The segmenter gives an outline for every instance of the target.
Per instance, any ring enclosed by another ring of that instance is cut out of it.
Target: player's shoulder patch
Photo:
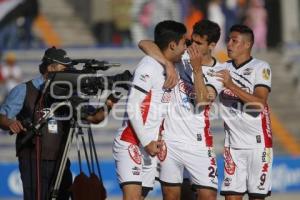
[[[262,72],[262,76],[264,80],[269,80],[270,79],[271,71],[269,68],[265,67],[266,68],[263,68]]]

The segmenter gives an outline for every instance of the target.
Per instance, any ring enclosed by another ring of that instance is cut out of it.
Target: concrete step
[[[92,45],[96,44],[96,41],[91,33],[90,29],[87,25],[81,18],[77,16],[75,11],[73,9],[66,1],[62,0],[53,0],[49,1],[45,0],[41,0],[40,4],[41,6],[41,11],[47,18],[53,26],[54,30],[61,38],[62,46],[71,46],[88,45]]]

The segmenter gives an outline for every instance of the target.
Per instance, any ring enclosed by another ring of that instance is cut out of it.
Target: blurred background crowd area
[[[222,30],[222,35],[219,46],[223,48],[226,35],[231,25],[238,23],[248,24],[254,30],[256,38],[256,48],[265,50],[267,46],[271,47],[275,47],[281,44],[282,40],[282,16],[284,12],[281,5],[294,0],[285,1],[281,0],[54,0],[50,1],[42,0],[0,0],[0,49],[7,49],[42,47],[46,45],[53,44],[67,46],[93,45],[102,46],[125,46],[137,44],[139,40],[147,38],[153,38],[153,31],[155,24],[162,20],[171,19],[185,23],[190,34],[193,24],[198,20],[206,18],[214,21],[218,23]],[[83,36],[79,33],[85,33]],[[80,32],[80,29],[85,29]]]
[[[239,23],[248,25],[253,29],[255,36],[255,42],[254,51],[263,52],[269,49],[279,49],[286,48],[282,51],[297,49],[300,36],[300,4],[298,0],[179,0],[50,0],[0,0],[0,61],[5,61],[5,53],[9,50],[27,50],[51,46],[74,47],[134,47],[142,39],[153,39],[153,31],[156,24],[160,21],[170,19],[182,22],[186,25],[189,37],[194,23],[202,19],[209,19],[216,22],[220,25],[222,34],[217,46],[216,57],[222,61],[226,60],[225,42],[230,27],[234,24]],[[299,63],[298,55],[288,55],[287,67],[291,69],[295,63]],[[294,85],[298,86],[298,76],[293,78]],[[300,74],[297,70],[295,74]]]

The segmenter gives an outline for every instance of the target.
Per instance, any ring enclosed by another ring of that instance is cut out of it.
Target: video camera
[[[111,90],[115,88],[122,88],[128,90],[130,85],[129,82],[132,78],[132,74],[127,70],[122,73],[114,75],[108,76],[101,74],[97,73],[99,70],[104,71],[112,67],[117,67],[121,65],[117,63],[109,63],[105,61],[100,61],[93,59],[77,59],[72,61],[72,66],[61,72],[53,72],[49,74],[49,79],[51,80],[51,84],[55,84],[54,88],[55,96],[64,96],[70,93],[70,87],[78,93],[85,95],[96,95],[100,91],[107,90]],[[74,67],[79,64],[84,64],[81,70]]]

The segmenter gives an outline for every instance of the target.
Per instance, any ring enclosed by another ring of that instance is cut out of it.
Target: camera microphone
[[[95,70],[106,70],[112,67],[118,67],[122,65],[119,63],[109,63],[106,61],[100,61],[93,59],[75,59],[71,61],[73,65],[76,65],[80,63],[86,64],[84,66],[84,68]]]

